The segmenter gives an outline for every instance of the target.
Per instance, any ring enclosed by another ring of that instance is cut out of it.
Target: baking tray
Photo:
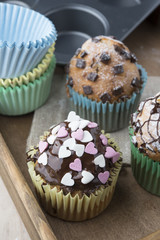
[[[32,8],[41,13],[45,15],[52,20],[56,27],[58,32],[58,38],[56,46],[56,55],[57,63],[62,64],[68,63],[77,48],[81,46],[84,41],[91,37],[99,35],[111,35],[115,36],[118,40],[124,40],[146,17],[160,4],[160,0],[74,0],[33,0],[15,1],[13,0],[3,1],[4,2],[8,2]]]

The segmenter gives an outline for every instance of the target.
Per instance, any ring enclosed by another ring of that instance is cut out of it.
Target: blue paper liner
[[[131,98],[124,101],[112,103],[112,104],[108,102],[105,103],[94,101],[86,97],[81,94],[81,95],[76,92],[68,85],[71,103],[71,109],[75,111],[79,115],[83,118],[88,119],[92,121],[98,122],[101,128],[105,130],[105,132],[112,132],[123,128],[127,126],[128,126],[130,118],[131,113],[135,112],[139,103],[140,99],[141,96],[147,81],[147,73],[143,67],[141,65],[137,64],[138,69],[140,69],[142,73],[141,78],[143,82],[142,87],[139,93],[133,93]]]
[[[39,107],[43,104],[44,104],[48,97],[51,89],[52,78],[54,69],[56,64],[56,60],[54,55],[49,66],[47,70],[39,78],[34,80],[34,82],[29,82],[27,85],[23,84],[20,86],[16,86],[13,88],[9,86],[8,88],[0,87],[0,114],[11,116],[15,116],[25,114],[33,111]]]
[[[55,27],[53,23],[49,19],[37,12],[33,10],[10,4],[0,3],[0,24],[1,22],[0,34],[1,38],[0,43],[0,78],[11,78],[18,77],[24,74],[32,69],[39,63],[46,53],[51,45],[56,41],[57,35]]]

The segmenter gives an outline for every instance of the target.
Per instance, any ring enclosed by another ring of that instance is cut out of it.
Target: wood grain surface
[[[1,172],[3,179],[5,175],[5,181],[9,191],[11,195],[15,200],[16,198],[16,205],[27,228],[28,229],[32,239],[41,240],[56,240],[56,238],[49,225],[47,220],[37,202],[31,190],[28,185],[15,161],[8,148],[1,134],[0,135],[0,162]]]
[[[2,155],[0,155],[1,164],[0,168],[6,185],[21,216],[28,230],[32,240],[45,239],[55,239],[55,235],[60,240],[72,239],[81,240],[82,238],[87,240],[101,238],[101,240],[113,240],[117,239],[122,240],[130,240],[139,239],[151,234],[151,235],[143,239],[146,240],[155,240],[160,239],[160,224],[159,215],[160,209],[159,198],[150,194],[141,188],[136,182],[132,175],[130,168],[123,168],[118,183],[113,200],[108,208],[99,216],[89,221],[78,223],[65,222],[59,219],[54,218],[45,213],[43,214],[36,202],[36,196],[27,169],[25,158],[25,149],[26,143],[33,117],[33,113],[22,116],[14,117],[0,116],[0,130],[15,160],[15,163],[9,152],[5,144],[1,138],[1,143],[4,147],[0,149],[0,154],[3,150],[3,161],[2,159]],[[160,36],[160,24],[155,26],[146,19],[125,41],[126,45],[137,55],[139,61],[147,70],[149,75],[160,76],[160,46],[159,42]],[[27,190],[33,201],[33,202],[30,206],[30,201],[26,199],[23,192],[21,196],[16,192],[20,192],[20,189],[27,189]],[[37,226],[37,219],[34,218],[41,218],[46,227],[41,227]],[[53,238],[45,238],[46,228],[49,229],[50,235]],[[63,74],[63,69],[58,66],[56,70],[59,74]],[[12,163],[12,168],[10,170],[10,160]],[[19,184],[19,178],[24,180]],[[35,209],[39,209],[38,212],[33,209],[33,205]],[[7,161],[5,164],[5,159],[7,156]],[[24,208],[24,203],[28,205]],[[47,221],[48,221],[51,227],[48,226]],[[54,234],[50,232],[51,228]]]

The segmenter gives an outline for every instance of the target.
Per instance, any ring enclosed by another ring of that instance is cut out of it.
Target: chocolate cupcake
[[[27,153],[27,161],[29,172],[37,192],[40,202],[49,214],[65,220],[76,221],[80,221],[92,218],[96,216],[106,208],[110,202],[112,198],[119,173],[122,163],[122,158],[119,149],[114,140],[100,131],[97,123],[82,119],[74,112],[70,112],[66,120],[63,122],[53,127],[42,137],[37,147],[31,148]]]
[[[132,170],[135,177],[138,183],[144,188],[148,191],[159,196],[160,196],[160,92],[156,96],[149,98],[141,103],[138,108],[137,112],[133,114],[131,119],[130,136],[131,142]]]
[[[131,113],[136,109],[147,78],[145,70],[141,66],[136,64],[137,59],[122,42],[116,40],[110,37],[99,36],[88,40],[78,49],[69,64],[69,72],[67,78],[67,91],[75,110],[84,117],[88,117],[92,121],[98,121],[102,129],[106,131],[114,131],[127,126]]]

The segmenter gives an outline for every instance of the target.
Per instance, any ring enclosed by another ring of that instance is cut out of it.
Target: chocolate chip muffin
[[[108,102],[112,103],[116,101],[119,102],[131,97],[133,92],[138,92],[142,87],[142,82],[139,70],[135,64],[137,60],[134,54],[132,54],[126,46],[121,42],[111,38],[103,36],[99,36],[88,40],[78,49],[73,57],[70,62],[68,84],[78,93],[88,97],[90,99],[98,101],[96,102],[102,101],[103,103]]]
[[[108,114],[107,109],[114,105],[121,103],[118,105],[126,103],[126,108],[130,110],[125,116],[129,115],[133,110],[133,106],[137,107],[137,103],[140,95],[144,87],[146,79],[146,75],[144,78],[144,70],[136,64],[136,56],[132,53],[129,50],[123,43],[110,37],[100,36],[88,40],[78,49],[72,58],[69,65],[69,70],[67,78],[67,86],[68,96],[71,98],[75,105],[79,105],[80,108],[76,106],[76,112],[79,108],[80,115],[82,111],[81,107],[89,109],[88,100],[90,100],[90,107],[93,102],[98,104],[98,115],[101,111]],[[106,122],[102,126],[102,122],[99,123],[101,127],[108,131],[114,131],[129,123],[129,117],[126,121],[118,119],[114,126],[109,126],[111,123]],[[123,111],[122,107],[115,106],[116,111]],[[98,121],[99,117],[97,116],[94,120]],[[119,116],[123,114],[118,112]],[[113,121],[112,116],[109,118]],[[91,106],[91,110],[93,114],[93,110]],[[109,112],[114,111],[110,109]],[[86,98],[87,104],[85,101]]]
[[[65,121],[51,128],[41,139],[37,147],[31,148],[27,153],[27,161],[30,175],[35,186],[40,201],[49,214],[67,220],[78,221],[92,218],[97,215],[107,207],[112,198],[122,162],[122,158],[119,149],[113,139],[101,132],[97,123],[82,119],[72,110]]]
[[[137,112],[132,115],[130,131],[131,137],[132,163],[132,167],[133,173],[138,182],[147,190],[152,193],[156,194],[160,196],[160,92],[156,96],[149,98],[141,103],[138,108]]]

